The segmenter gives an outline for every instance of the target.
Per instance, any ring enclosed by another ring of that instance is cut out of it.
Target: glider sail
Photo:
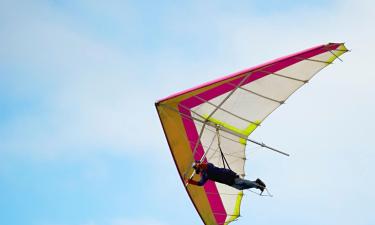
[[[194,174],[190,164],[196,160],[208,161],[219,167],[227,166],[242,177],[246,176],[244,168],[246,159],[245,150],[248,136],[263,122],[266,117],[286,101],[289,96],[306,83],[319,71],[330,64],[341,55],[349,50],[342,43],[331,43],[315,47],[253,67],[182,92],[174,94],[155,103],[172,155],[182,181],[187,177],[194,175],[195,181],[201,178]],[[238,218],[240,214],[240,206],[243,192],[222,184],[209,181],[202,187],[187,185],[186,189],[198,213],[205,224],[216,225],[228,224]]]

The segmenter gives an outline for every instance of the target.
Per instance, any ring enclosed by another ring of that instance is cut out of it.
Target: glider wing
[[[221,167],[225,166],[221,153],[221,149],[232,170],[241,176],[245,176],[244,164],[246,159],[245,150],[248,136],[263,122],[266,117],[286,101],[289,96],[306,83],[319,71],[330,64],[347,50],[343,43],[330,43],[312,48],[256,66],[179,93],[160,100],[155,104],[174,160],[182,181],[192,174],[191,163],[195,160],[204,160]],[[227,224],[237,219],[240,214],[240,206],[243,192],[219,183],[209,181],[202,187],[187,185],[186,189],[198,213],[205,224],[216,224],[220,225]],[[195,175],[194,179],[199,181],[199,176]]]

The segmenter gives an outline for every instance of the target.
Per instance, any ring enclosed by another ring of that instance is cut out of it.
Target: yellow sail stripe
[[[327,61],[328,63],[332,63],[335,59],[343,54],[347,51],[349,50],[344,46],[346,45],[342,44],[336,49],[336,50],[340,50],[334,53],[336,55],[332,55]],[[335,50],[332,50],[333,53]]]
[[[245,129],[241,129],[227,123],[219,120],[212,117],[208,118],[208,115],[204,114],[206,115],[203,115],[204,118],[209,120],[209,121],[224,127],[229,130],[247,137],[248,136],[259,126],[260,122],[261,121],[257,120],[253,123],[250,123]],[[243,138],[239,138],[239,142],[244,145],[246,145],[247,141],[247,140]]]
[[[241,202],[243,195],[243,191],[240,191],[238,195],[237,196],[236,200],[235,207],[233,214],[224,224],[225,225],[227,225],[232,222],[239,217],[240,213],[240,208]]]

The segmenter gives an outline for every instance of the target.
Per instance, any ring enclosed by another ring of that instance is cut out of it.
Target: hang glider
[[[225,166],[223,155],[233,171],[242,177],[246,176],[244,168],[246,159],[245,150],[248,141],[252,141],[249,136],[265,119],[269,115],[287,100],[289,96],[309,81],[318,72],[348,51],[343,43],[331,43],[315,47],[262,64],[169,96],[156,102],[156,108],[175,163],[182,181],[188,176],[193,176],[196,180],[200,178],[194,174],[190,164],[196,160],[208,162],[221,167]],[[202,187],[185,185],[188,194],[203,222],[210,225],[224,225],[234,221],[240,216],[240,206],[243,192],[222,184],[209,181]]]

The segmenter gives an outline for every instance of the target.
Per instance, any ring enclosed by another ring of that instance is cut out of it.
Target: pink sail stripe
[[[160,102],[168,100],[176,97],[193,91],[213,84],[216,83],[229,79],[242,74],[261,68],[274,63],[282,61],[286,59],[298,56],[307,52],[310,52],[317,49],[322,49],[324,53],[325,52],[330,50],[334,50],[340,46],[340,43],[331,43],[327,45],[321,45],[304,50],[299,52],[282,57],[275,59],[259,65],[245,69],[235,73],[220,78],[212,81],[207,82],[192,88],[179,92],[176,93],[164,98],[157,101],[158,102]]]
[[[211,195],[207,195],[208,200],[211,207],[212,212],[215,212],[214,216],[218,224],[222,224],[225,222],[226,218],[226,212],[222,201],[219,195],[218,189],[217,188],[215,182],[209,181],[204,185],[205,192],[212,193],[218,193]],[[183,123],[185,127],[186,133],[188,137],[188,140],[198,140],[199,138],[194,122],[189,118],[183,118]],[[195,155],[193,156],[195,160],[200,160],[204,154],[204,150],[201,144],[199,144],[196,151]],[[184,108],[180,107],[179,106],[179,111],[182,113],[191,117],[190,111]],[[194,143],[190,142],[190,146],[192,151],[194,151],[195,145]],[[207,162],[206,159],[203,161]]]

